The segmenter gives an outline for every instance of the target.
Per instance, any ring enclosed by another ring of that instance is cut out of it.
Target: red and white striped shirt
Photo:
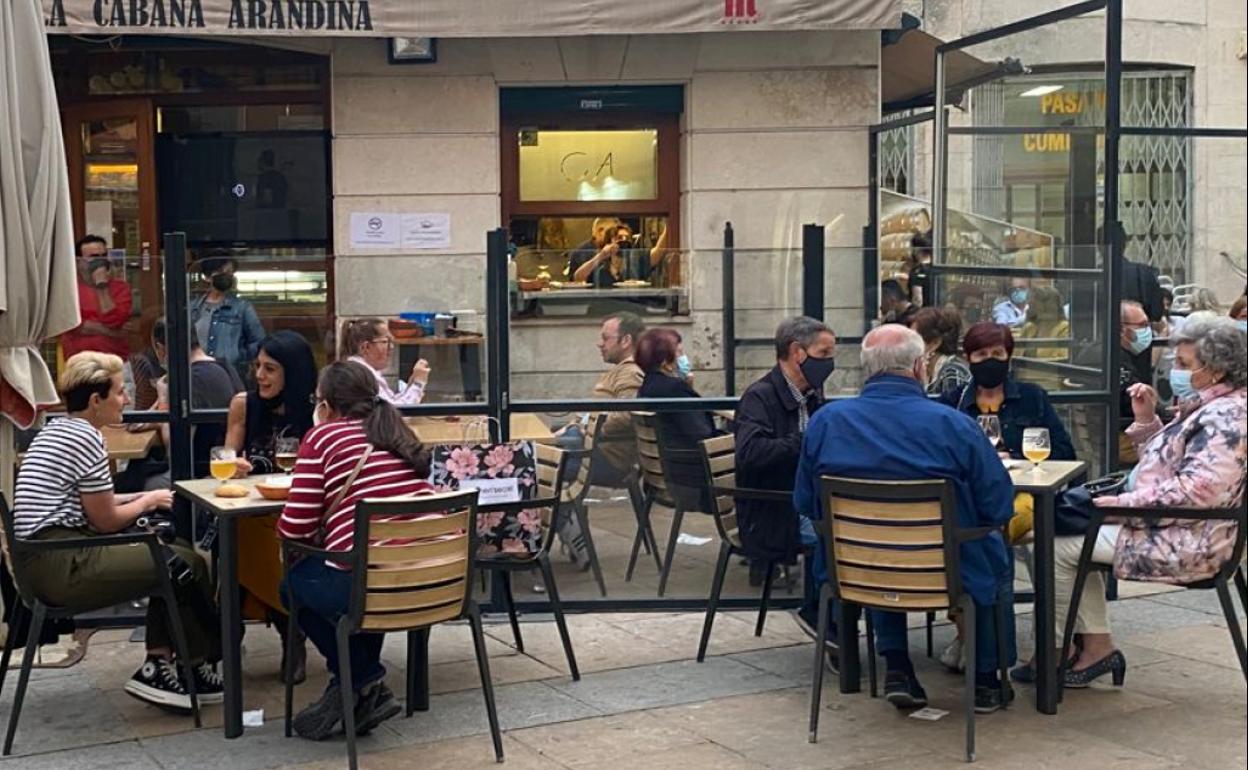
[[[357,502],[366,498],[383,498],[432,493],[434,488],[405,461],[389,452],[375,448],[346,493],[332,511],[325,507],[334,500],[359,462],[369,444],[361,420],[337,420],[314,427],[301,442],[290,495],[277,526],[281,537],[303,540],[315,538],[320,531],[324,533],[323,548],[333,551],[351,551],[354,533],[354,515]]]

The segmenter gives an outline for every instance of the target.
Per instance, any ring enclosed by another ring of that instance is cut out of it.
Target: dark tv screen
[[[324,131],[284,131],[188,134],[158,134],[156,146],[161,232],[185,231],[189,245],[220,245],[237,243],[283,245],[326,245],[328,241],[328,138]]]

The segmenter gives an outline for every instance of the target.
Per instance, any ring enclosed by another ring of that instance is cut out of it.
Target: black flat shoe
[[[886,700],[900,710],[905,710],[925,707],[928,703],[926,693],[914,675],[898,671],[887,671],[885,675],[884,690],[884,696]]]
[[[1122,651],[1116,650],[1083,670],[1066,670],[1064,677],[1064,687],[1075,689],[1086,688],[1090,686],[1092,682],[1108,673],[1112,675],[1113,686],[1121,687],[1125,681],[1126,661]]]

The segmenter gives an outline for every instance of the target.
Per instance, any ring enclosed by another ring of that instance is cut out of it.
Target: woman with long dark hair
[[[317,389],[316,426],[305,437],[298,455],[294,484],[277,528],[281,538],[318,541],[317,546],[332,551],[350,551],[353,543],[355,506],[360,500],[430,493],[428,453],[403,421],[395,407],[380,397],[376,378],[370,367],[354,362],[337,362],[323,369]],[[284,601],[294,596],[300,605],[298,624],[325,658],[331,679],[323,696],[296,716],[292,725],[301,737],[319,741],[331,736],[343,720],[341,687],[350,686],[355,696],[355,722],[357,734],[364,734],[398,713],[401,708],[384,682],[385,670],[381,663],[382,634],[357,633],[349,639],[352,682],[340,682],[335,630],[337,619],[349,610],[352,577],[349,571],[321,559],[305,558],[293,566],[283,587]]]
[[[310,345],[300,334],[282,329],[261,341],[254,367],[254,387],[235,396],[230,402],[225,443],[237,453],[240,474],[278,472],[275,458],[279,438],[301,439],[313,427],[313,396],[316,374],[315,359]],[[271,622],[284,638],[289,623],[281,604],[279,589],[282,573],[279,547],[275,531],[276,517],[242,518],[239,522],[239,581],[244,591],[242,605],[244,618]],[[295,681],[303,681],[305,668],[302,644],[296,646]],[[284,676],[284,661],[279,673]]]

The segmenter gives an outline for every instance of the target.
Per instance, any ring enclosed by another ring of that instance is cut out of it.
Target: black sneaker
[[[197,698],[201,704],[216,704],[223,702],[223,679],[217,670],[215,665],[204,662],[191,669],[194,679]]]
[[[976,713],[981,714],[991,713],[1006,708],[1014,699],[1015,693],[1012,687],[1007,683],[1003,688],[995,686],[993,687],[975,686],[975,702],[974,709]]]
[[[366,735],[383,722],[399,714],[402,709],[391,690],[383,683],[379,683],[359,696],[354,713],[357,737]]]
[[[342,696],[339,686],[335,683],[331,683],[326,688],[320,699],[306,707],[294,717],[292,725],[295,732],[302,737],[311,740],[320,741],[331,737],[338,728],[343,718]]]
[[[165,658],[149,658],[132,676],[125,685],[124,690],[135,698],[163,708],[189,712],[191,708],[190,697],[182,682],[172,661]]]
[[[900,710],[926,707],[928,702],[926,694],[915,676],[901,671],[887,671],[885,675],[884,691],[886,700]]]

